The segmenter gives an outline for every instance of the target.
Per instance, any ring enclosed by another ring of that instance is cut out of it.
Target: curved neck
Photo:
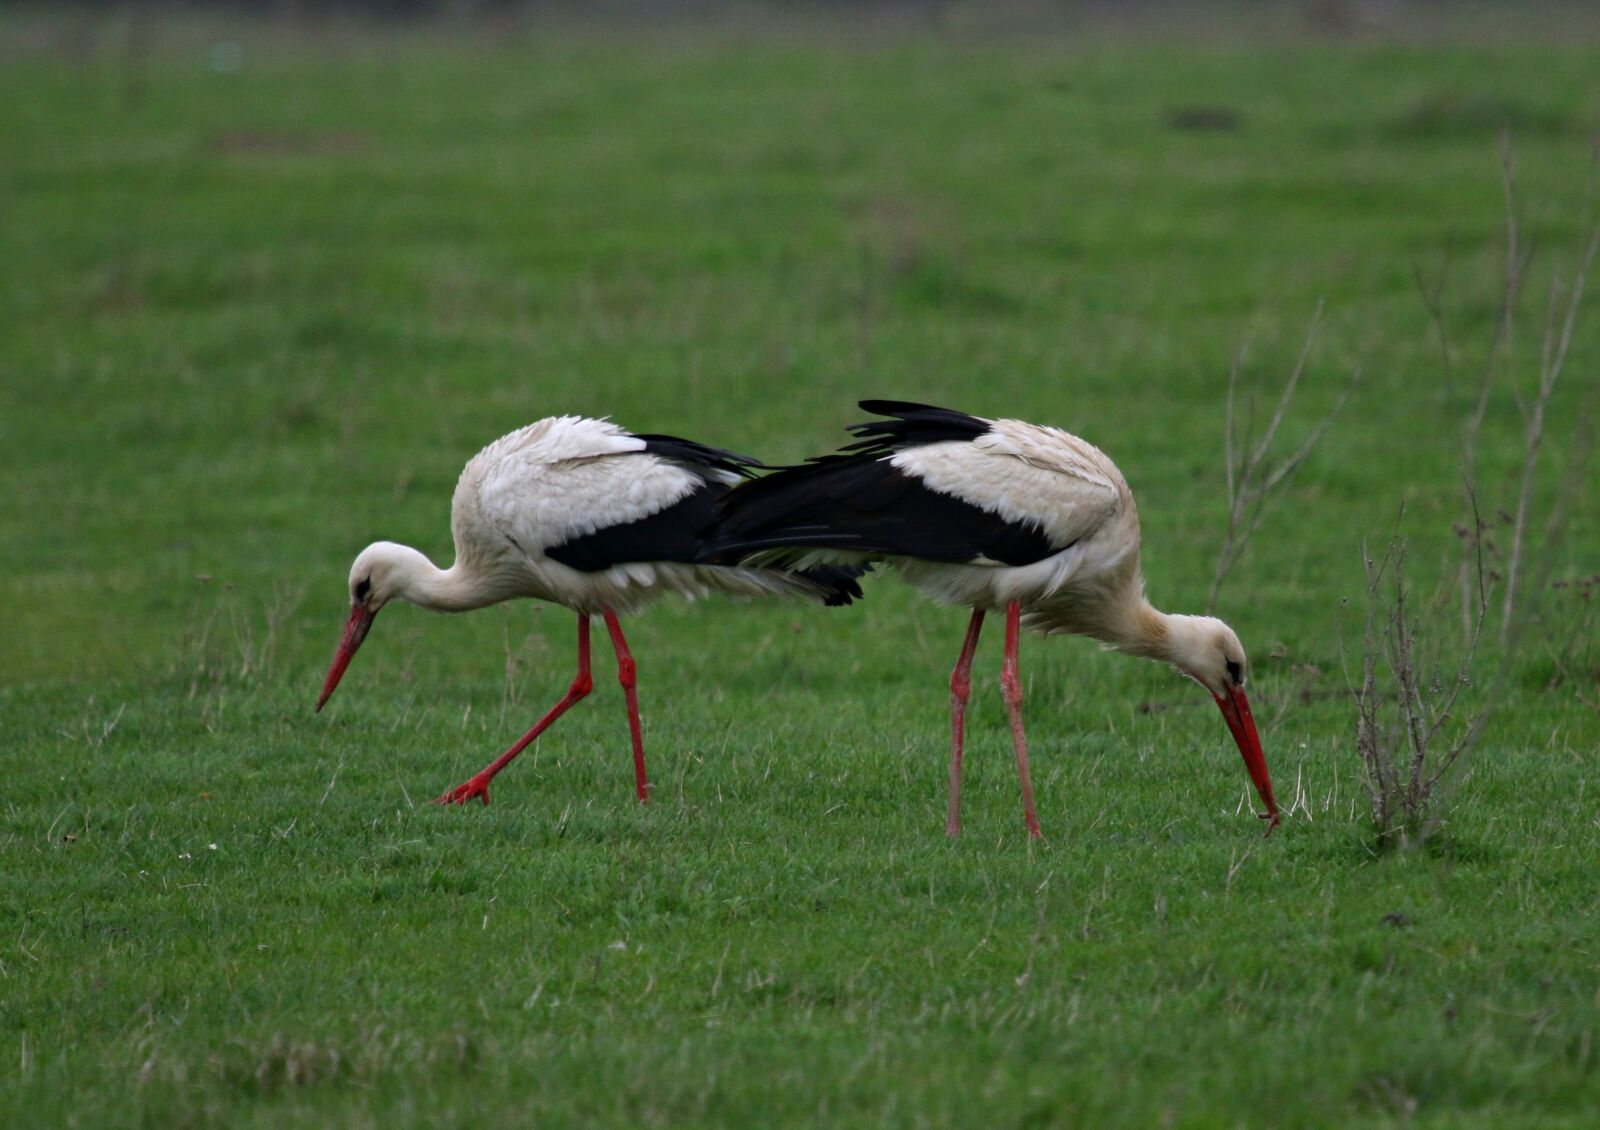
[[[416,555],[409,559],[395,595],[399,598],[431,611],[454,612],[480,608],[504,599],[507,594],[496,591],[460,560],[448,569],[440,569],[419,551],[411,551]]]
[[[1154,608],[1141,592],[1133,598],[1106,609],[1107,615],[1087,634],[1124,653],[1161,662],[1173,662],[1172,617]]]

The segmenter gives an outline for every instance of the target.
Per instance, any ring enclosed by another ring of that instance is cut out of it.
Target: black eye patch
[[[370,593],[371,589],[371,583],[370,578],[363,578],[356,586],[354,592],[355,599],[358,601],[364,601]]]
[[[1243,674],[1241,665],[1237,662],[1229,659],[1226,663],[1226,670],[1229,678],[1236,685],[1242,685],[1243,679]]]

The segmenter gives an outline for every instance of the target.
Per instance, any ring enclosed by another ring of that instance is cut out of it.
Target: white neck
[[[1173,617],[1156,609],[1143,597],[1142,592],[1135,592],[1123,601],[1102,606],[1087,634],[1124,653],[1161,662],[1173,662]]]
[[[1127,586],[1113,596],[1074,608],[1072,617],[1062,624],[1068,631],[1089,636],[1122,653],[1182,667],[1189,650],[1191,617],[1165,613],[1153,607],[1145,597],[1142,584],[1134,583]]]
[[[511,594],[504,592],[460,559],[448,569],[439,569],[421,552],[406,546],[395,546],[388,556],[392,579],[392,598],[402,599],[431,611],[452,612],[471,610],[501,601]]]
[[[1165,613],[1153,607],[1139,591],[1101,609],[1085,633],[1124,653],[1171,665],[1210,688],[1215,688],[1220,669],[1220,644],[1223,632],[1239,646],[1228,627],[1212,617]]]

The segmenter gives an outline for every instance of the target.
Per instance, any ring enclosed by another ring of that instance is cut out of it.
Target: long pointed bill
[[[365,638],[376,615],[377,609],[364,604],[355,604],[352,608],[315,709],[318,713],[337,687],[351,660]]]
[[[1275,800],[1263,749],[1254,723],[1247,696],[1242,688],[1229,688],[1225,693],[1214,697],[1239,748],[1256,789],[1269,811],[1258,815],[1269,821],[1267,831],[1268,835],[1281,821],[1279,810]]]

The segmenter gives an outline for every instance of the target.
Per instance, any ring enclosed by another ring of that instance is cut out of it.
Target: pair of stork
[[[631,433],[610,421],[567,416],[542,419],[491,443],[465,466],[452,499],[453,566],[441,570],[416,549],[381,540],[360,552],[349,573],[350,613],[316,708],[331,696],[381,608],[394,599],[437,611],[463,611],[522,596],[565,606],[577,613],[577,672],[566,694],[519,740],[472,778],[438,798],[439,803],[488,802],[490,781],[591,688],[590,619],[599,613],[611,638],[626,699],[638,798],[649,796],[636,693],[636,670],[618,617],[665,593],[790,594],[838,606],[862,595],[856,578],[881,562],[936,601],[973,610],[951,680],[951,744],[946,832],[958,835],[965,720],[974,652],[987,613],[1004,613],[1005,639],[1001,686],[1013,736],[1026,829],[1039,836],[1023,723],[1018,653],[1020,629],[1087,635],[1121,652],[1170,664],[1214,695],[1274,827],[1280,817],[1245,688],[1247,657],[1235,633],[1218,618],[1160,613],[1144,598],[1136,505],[1124,477],[1103,451],[1060,429],[906,402],[868,400],[860,407],[880,418],[851,427],[857,442],[801,465],[772,470],[745,456],[671,436]]]

